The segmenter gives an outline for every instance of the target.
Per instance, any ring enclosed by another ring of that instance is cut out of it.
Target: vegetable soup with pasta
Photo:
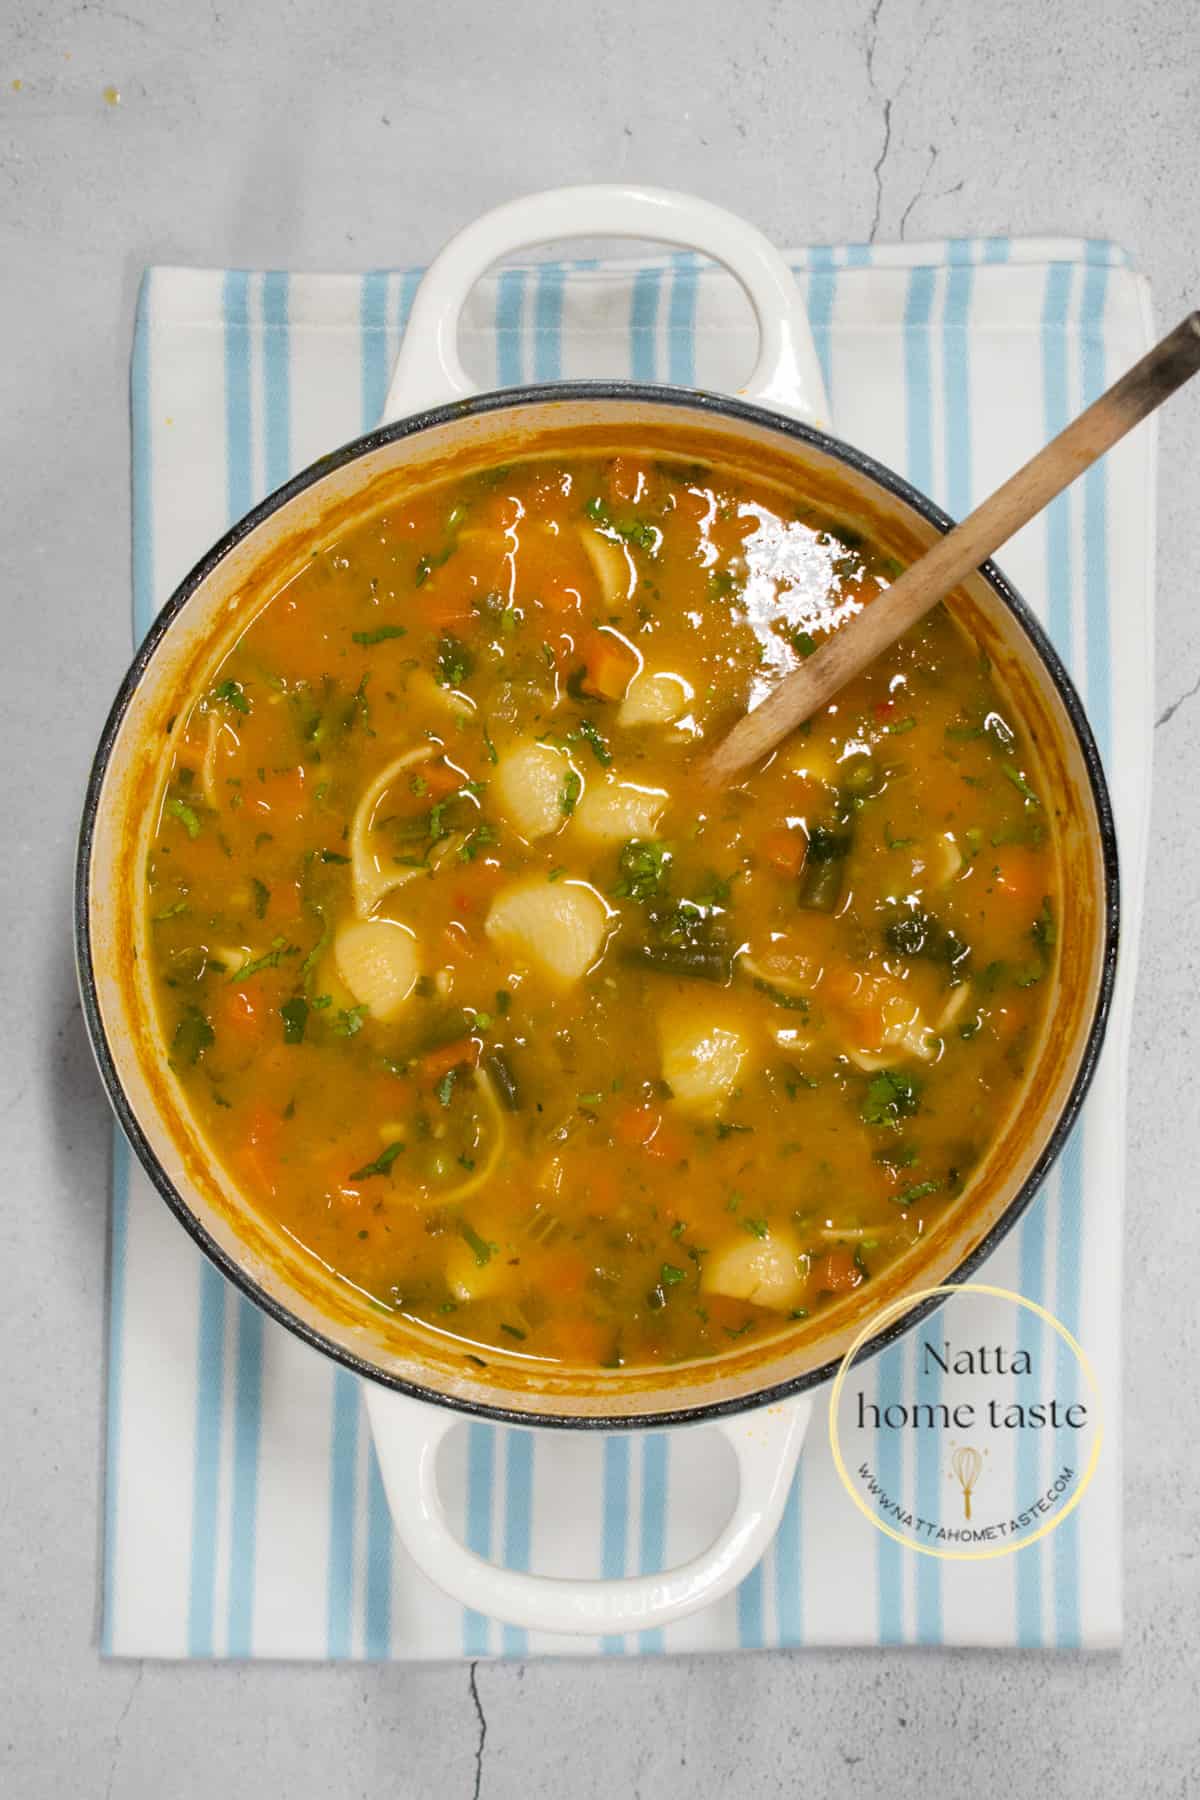
[[[149,927],[164,1051],[214,1152],[252,1206],[374,1303],[491,1354],[498,1348],[585,1368],[639,1367],[713,1355],[833,1305],[939,1227],[1016,1104],[1041,1029],[1056,950],[1057,847],[1029,737],[983,653],[947,608],[937,609],[748,778],[717,794],[698,783],[699,755],[733,719],[886,586],[896,567],[861,537],[779,486],[714,466],[580,448],[411,491],[347,530],[267,602],[172,724],[168,775],[149,865]]]

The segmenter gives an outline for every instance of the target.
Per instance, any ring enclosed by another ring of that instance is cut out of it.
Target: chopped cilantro
[[[612,763],[612,754],[604,737],[592,720],[584,718],[580,721],[573,735],[583,738],[588,744],[600,765],[606,766]]]
[[[404,1141],[396,1140],[386,1146],[382,1152],[374,1160],[351,1172],[349,1179],[355,1181],[387,1174],[398,1157],[405,1149]]]
[[[189,838],[194,840],[199,836],[202,828],[200,819],[195,810],[177,797],[166,799],[163,811],[178,820],[184,827]]]
[[[223,701],[239,713],[248,714],[251,710],[241,683],[228,678],[214,690],[214,697]]]
[[[303,1042],[306,1028],[309,1009],[308,1003],[302,996],[296,995],[287,1000],[280,1009],[284,1030],[284,1043],[297,1045]]]
[[[940,1179],[934,1178],[910,1185],[891,1197],[895,1204],[906,1206],[913,1204],[940,1190],[942,1185]]]
[[[621,879],[612,892],[618,897],[644,901],[661,893],[665,887],[672,855],[666,844],[658,841],[633,839],[627,842],[621,850],[618,865]]]
[[[466,1219],[459,1221],[459,1232],[475,1256],[476,1265],[480,1267],[486,1266],[499,1248],[496,1244],[483,1239]]]
[[[436,677],[440,685],[459,688],[471,675],[474,665],[474,658],[465,645],[453,634],[445,633],[439,639],[435,654]]]
[[[498,841],[498,834],[493,826],[485,822],[475,828],[464,840],[457,852],[458,861],[472,862],[482,850]]]
[[[868,1124],[880,1126],[897,1124],[901,1118],[911,1116],[919,1110],[918,1088],[914,1080],[895,1070],[884,1070],[873,1076],[868,1086],[861,1107],[861,1118]]]
[[[770,1234],[767,1220],[759,1218],[753,1219],[744,1217],[741,1222],[745,1230],[757,1238],[764,1239]]]
[[[363,1021],[369,1010],[365,1004],[348,1009],[339,1009],[330,1029],[337,1035],[349,1038],[355,1036],[362,1029]]]
[[[260,920],[264,917],[270,901],[270,890],[259,878],[252,878],[251,884],[254,897],[254,908],[256,916]]]
[[[178,1024],[172,1040],[172,1057],[174,1061],[196,1064],[202,1055],[214,1042],[215,1034],[208,1020],[198,1008],[192,1006],[187,1008]]]
[[[675,1285],[686,1280],[686,1271],[668,1263],[664,1263],[661,1268],[660,1275],[660,1283],[664,1286]]]
[[[376,645],[387,640],[407,636],[406,628],[393,624],[385,624],[374,629],[365,631],[356,631],[352,633],[352,638],[355,643],[365,647]]]
[[[1027,782],[1023,774],[1014,764],[1006,762],[1001,765],[1003,773],[1022,795],[1027,805],[1037,806],[1041,805],[1040,799]]]
[[[583,789],[582,779],[575,770],[568,770],[560,796],[560,811],[569,818],[574,812]]]

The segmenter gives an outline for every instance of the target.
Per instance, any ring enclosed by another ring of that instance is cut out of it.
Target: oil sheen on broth
[[[584,1367],[638,1366],[712,1355],[826,1308],[918,1243],[952,1208],[1017,1095],[1040,1025],[1057,938],[1053,826],[1022,726],[975,643],[940,608],[740,786],[712,797],[693,773],[702,746],[895,575],[872,546],[777,488],[711,466],[584,452],[523,462],[409,495],[349,531],[270,600],[172,727],[169,772],[149,866],[149,916],[164,1050],[218,1156],[255,1207],[378,1305],[465,1341]]]

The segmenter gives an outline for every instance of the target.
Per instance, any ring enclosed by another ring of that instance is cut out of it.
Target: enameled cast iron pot
[[[314,464],[248,514],[185,578],[140,648],[105,725],[88,788],[78,857],[76,935],[84,1011],[100,1071],[128,1139],[167,1204],[216,1265],[273,1318],[362,1378],[395,1524],[414,1559],[445,1589],[480,1611],[530,1628],[596,1633],[666,1624],[729,1591],[759,1559],[779,1521],[817,1386],[828,1379],[868,1316],[902,1295],[967,1278],[1020,1216],[1063,1144],[1090,1079],[1104,1033],[1117,953],[1117,862],[1113,822],[1096,746],[1069,676],[1031,615],[998,571],[988,565],[967,583],[955,605],[989,653],[1033,731],[1062,840],[1060,966],[1047,1029],[1019,1103],[967,1194],[925,1244],[917,1267],[903,1260],[830,1313],[760,1345],[740,1344],[718,1359],[669,1370],[570,1372],[498,1351],[484,1367],[432,1330],[381,1317],[249,1208],[207,1147],[167,1067],[153,1019],[142,873],[164,775],[169,719],[265,599],[321,544],[404,485],[503,461],[568,431],[600,447],[616,441],[704,457],[792,483],[905,560],[920,553],[950,521],[902,479],[819,429],[826,412],[820,372],[789,269],[761,234],[714,206],[657,190],[596,186],[527,197],[484,217],[449,243],[418,290],[380,427]],[[559,1580],[497,1569],[465,1549],[451,1529],[438,1494],[436,1459],[440,1442],[462,1413],[523,1425],[608,1429],[716,1424],[739,1459],[739,1492],[732,1518],[706,1552],[671,1572],[621,1581]],[[754,305],[760,339],[757,365],[738,397],[625,382],[572,383],[476,394],[457,354],[459,313],[474,283],[499,258],[539,243],[581,237],[638,237],[699,250],[730,268]],[[928,1311],[921,1306],[871,1343],[876,1350]]]

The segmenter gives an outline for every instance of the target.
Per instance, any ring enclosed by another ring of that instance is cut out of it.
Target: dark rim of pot
[[[479,1418],[523,1427],[607,1431],[663,1428],[715,1419],[780,1401],[818,1387],[835,1376],[839,1360],[738,1397],[660,1412],[578,1416],[522,1410],[449,1395],[390,1374],[309,1326],[263,1289],[208,1233],[172,1183],[150,1146],[121,1084],[101,1020],[90,940],[90,860],[101,791],[113,746],[136,688],[164,638],[194,593],[239,544],[283,506],[346,465],[394,442],[473,415],[593,401],[635,401],[653,409],[678,408],[742,422],[812,447],[870,480],[944,534],[954,521],[908,482],[864,453],[807,424],[723,394],[621,381],[574,381],[495,391],[421,412],[354,439],[297,474],[238,521],[181,582],[139,646],[106,720],[89,776],[77,849],[74,906],[75,946],[84,1017],[98,1067],[120,1126],[155,1187],[195,1242],[228,1279],[278,1323],[355,1374],[418,1399]],[[943,1280],[945,1287],[963,1284],[980,1267],[1029,1206],[1070,1134],[1095,1071],[1108,1020],[1115,976],[1119,928],[1119,878],[1115,825],[1099,752],[1074,683],[1041,625],[1000,571],[989,561],[979,571],[1028,637],[1059,694],[1083,756],[1100,831],[1104,879],[1104,946],[1097,1002],[1072,1088],[1036,1166],[986,1236]],[[859,1351],[859,1360],[877,1355],[943,1305],[944,1296],[925,1300],[882,1330]]]

